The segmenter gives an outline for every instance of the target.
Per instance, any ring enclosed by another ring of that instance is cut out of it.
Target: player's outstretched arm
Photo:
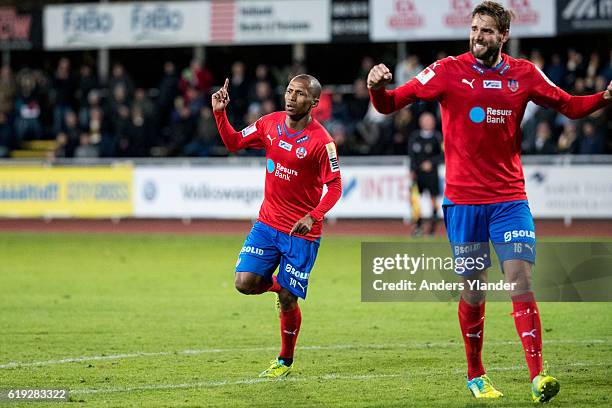
[[[560,111],[566,116],[571,119],[579,119],[588,115],[612,103],[612,80],[605,91],[596,94],[585,96],[571,96],[569,100],[561,107]]]
[[[229,81],[226,77],[225,85],[212,95],[211,100],[212,107],[218,130],[225,145],[229,152],[234,152],[247,147],[261,148],[256,132],[251,132],[246,136],[241,132],[236,131],[230,124],[226,114],[226,108],[230,101],[228,89]]]
[[[571,119],[579,119],[611,104],[612,102],[612,81],[608,85],[605,91],[591,95],[583,96],[572,96],[558,87],[553,83],[538,69],[534,65],[534,78],[536,82],[532,91],[531,99],[539,105],[553,108],[564,115]]]

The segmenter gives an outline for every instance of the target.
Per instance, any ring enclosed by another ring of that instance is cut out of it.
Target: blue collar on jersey
[[[283,123],[283,130],[286,137],[290,138],[295,137],[300,135],[304,132],[306,128],[303,129],[295,133],[290,133],[286,123]]]
[[[494,72],[499,71],[499,75],[504,75],[506,71],[511,67],[506,61],[506,57],[505,59],[502,55],[502,59],[495,67],[488,67],[482,64],[472,56],[474,63],[471,67],[482,75],[487,71]]]

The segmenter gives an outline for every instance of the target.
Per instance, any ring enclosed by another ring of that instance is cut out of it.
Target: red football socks
[[[458,313],[460,325],[465,347],[468,367],[468,380],[478,377],[485,374],[481,354],[484,336],[484,321],[485,305],[484,301],[481,305],[471,305],[461,298],[459,304]]]
[[[529,369],[531,380],[542,371],[542,347],[541,326],[538,308],[532,292],[528,292],[525,294],[512,297],[513,308],[514,312],[512,314],[515,321],[515,325],[523,347],[527,364]]]
[[[301,312],[299,307],[296,303],[296,307],[292,310],[286,311],[281,310],[280,315],[280,326],[282,345],[279,357],[281,359],[287,359],[292,361],[295,347],[301,324]]]

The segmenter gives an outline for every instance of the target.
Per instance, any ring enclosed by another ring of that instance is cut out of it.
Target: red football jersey
[[[264,200],[261,207],[258,220],[285,233],[289,233],[296,222],[314,209],[320,202],[324,185],[340,177],[340,166],[336,146],[332,138],[322,125],[314,119],[301,131],[296,132],[285,125],[286,113],[282,111],[264,116],[241,131],[242,137],[240,148],[266,149],[266,172]],[[305,238],[311,241],[321,236],[322,222],[317,221]]]
[[[369,91],[374,105],[382,113],[389,113],[418,100],[439,101],[441,110],[446,168],[446,182],[445,197],[457,204],[484,204],[526,199],[523,174],[520,157],[521,137],[520,125],[527,104],[530,100],[537,104],[555,109],[569,116],[583,116],[607,104],[601,94],[584,97],[573,97],[562,90],[553,83],[531,62],[502,54],[502,62],[492,69],[479,63],[469,52],[456,57],[452,56],[435,62],[407,83],[392,91],[383,88]]]

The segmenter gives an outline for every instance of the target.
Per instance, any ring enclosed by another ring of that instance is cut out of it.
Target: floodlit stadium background
[[[369,105],[364,79],[372,63],[385,62],[394,71],[397,83],[404,83],[437,58],[466,51],[470,11],[477,2],[437,0],[425,3],[405,0],[359,1],[302,0],[284,1],[103,2],[99,3],[8,1],[0,13],[4,36],[0,39],[3,66],[0,117],[0,153],[5,157],[0,168],[0,215],[11,218],[103,218],[254,219],[262,197],[263,171],[252,171],[262,163],[259,152],[246,152],[228,160],[208,108],[210,95],[228,76],[232,81],[229,117],[237,130],[264,114],[282,108],[282,95],[289,76],[306,71],[318,77],[326,88],[315,116],[326,126],[338,144],[343,163],[344,198],[329,215],[330,219],[410,219],[409,181],[406,169],[407,142],[423,111],[439,112],[436,104],[419,103],[392,116],[378,115]],[[538,219],[562,219],[568,226],[574,219],[609,219],[612,215],[611,108],[576,122],[531,104],[523,121],[525,177],[533,215]],[[605,2],[549,1],[505,1],[517,13],[506,52],[533,60],[556,84],[577,95],[602,90],[612,77],[611,18]],[[424,216],[430,214],[429,200],[423,200]]]

